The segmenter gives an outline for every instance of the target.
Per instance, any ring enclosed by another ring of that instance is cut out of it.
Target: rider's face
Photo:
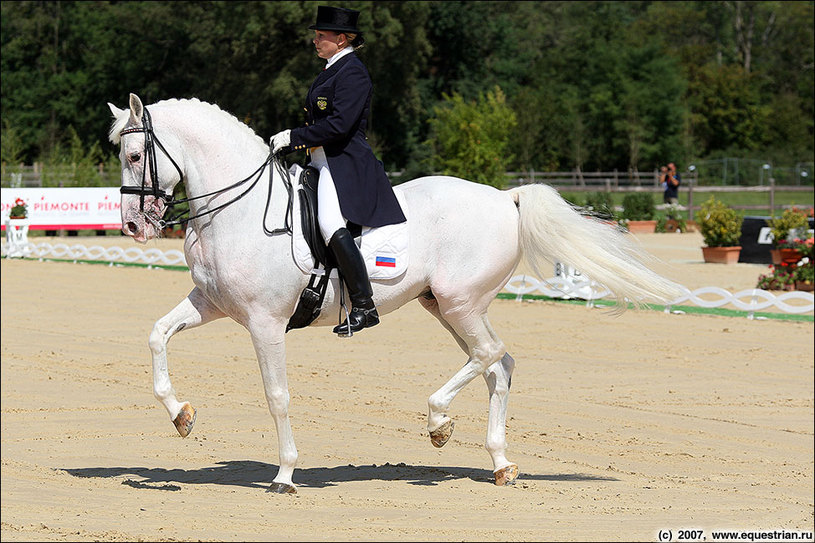
[[[327,59],[331,57],[347,44],[347,42],[345,34],[339,34],[331,31],[319,30],[315,30],[315,35],[313,40],[317,53],[320,58]]]

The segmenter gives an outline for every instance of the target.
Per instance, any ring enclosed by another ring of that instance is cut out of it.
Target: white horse
[[[196,100],[164,100],[145,108],[137,96],[131,93],[128,110],[109,104],[114,120],[108,137],[120,147],[122,167],[122,217],[124,233],[142,244],[160,235],[167,197],[183,178],[188,198],[203,197],[189,202],[191,219],[186,226],[185,255],[195,287],[176,307],[156,322],[148,339],[152,356],[154,396],[163,404],[181,436],[188,436],[196,416],[190,404],[177,399],[168,374],[167,343],[174,334],[223,317],[230,317],[248,329],[257,355],[268,405],[276,426],[279,448],[279,470],[268,491],[283,493],[297,492],[292,477],[298,457],[288,412],[289,398],[285,358],[285,328],[310,277],[295,266],[291,235],[271,234],[270,229],[283,224],[288,198],[279,169],[258,177],[256,189],[237,199],[246,189],[235,181],[249,178],[269,159],[270,147],[246,125],[216,106]],[[463,367],[428,399],[427,429],[436,448],[445,445],[454,427],[447,411],[459,391],[479,375],[485,379],[489,394],[489,412],[485,446],[491,458],[497,486],[514,482],[520,471],[506,456],[505,419],[514,360],[488,321],[487,308],[511,277],[523,254],[541,278],[540,265],[553,262],[566,262],[611,291],[621,309],[650,300],[666,303],[682,295],[682,288],[650,270],[644,263],[646,256],[627,233],[579,213],[547,185],[526,185],[504,191],[453,177],[429,175],[394,187],[408,205],[409,267],[399,278],[373,281],[374,300],[381,316],[415,299],[449,331],[468,357]],[[339,311],[339,284],[332,278],[322,312],[313,325],[334,325]]]

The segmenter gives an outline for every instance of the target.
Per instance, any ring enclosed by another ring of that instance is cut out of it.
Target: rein
[[[160,229],[185,223],[193,219],[214,213],[238,201],[251,191],[258,183],[265,169],[272,163],[280,175],[288,194],[288,203],[282,228],[270,230],[266,226],[273,188],[273,171],[269,169],[269,186],[266,206],[263,219],[263,230],[268,235],[275,235],[285,233],[292,234],[291,220],[293,209],[293,196],[290,176],[280,156],[270,153],[262,165],[247,177],[229,186],[202,195],[180,199],[175,199],[169,194],[159,188],[156,160],[156,145],[173,164],[182,182],[185,178],[178,164],[171,156],[155,134],[149,112],[145,106],[142,127],[135,127],[123,130],[120,134],[145,133],[145,156],[153,182],[151,186],[146,185],[146,168],[142,173],[142,183],[140,187],[124,186],[120,188],[120,194],[138,194],[140,198],[140,212],[146,216],[144,205],[145,196],[150,195],[162,200],[166,208],[170,208],[194,201],[218,195],[252,181],[246,189],[228,202],[190,217],[178,216],[169,222],[158,218],[155,222]]]

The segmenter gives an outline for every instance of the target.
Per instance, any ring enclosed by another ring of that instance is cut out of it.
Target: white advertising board
[[[0,188],[0,199],[2,206],[0,218],[4,228],[11,209],[19,197],[27,204],[30,228],[34,230],[49,230],[64,229],[69,230],[92,229],[122,229],[119,187],[84,187],[80,188]]]

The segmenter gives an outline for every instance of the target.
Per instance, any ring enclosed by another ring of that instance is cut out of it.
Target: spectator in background
[[[675,163],[669,163],[667,166],[667,174],[665,177],[664,190],[664,203],[669,204],[678,205],[679,201],[678,196],[678,189],[681,183],[681,177],[676,168]]]

